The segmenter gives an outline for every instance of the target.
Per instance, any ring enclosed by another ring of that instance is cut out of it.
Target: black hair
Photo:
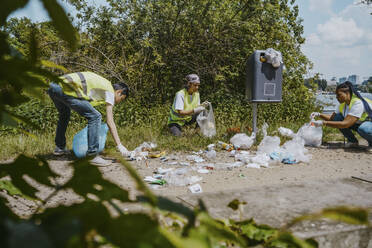
[[[121,95],[126,95],[126,97],[129,97],[129,88],[127,84],[123,82],[119,82],[121,83],[117,83],[113,84],[113,87],[115,91],[118,90],[122,90]]]
[[[371,118],[372,120],[372,111],[368,103],[361,95],[357,90],[353,84],[349,81],[345,81],[344,83],[339,84],[336,88],[336,93],[339,89],[340,90],[344,92],[348,92],[350,93],[350,97],[351,99],[354,93],[362,102],[367,113],[370,119]]]

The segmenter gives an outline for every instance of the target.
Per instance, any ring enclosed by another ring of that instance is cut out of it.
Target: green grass
[[[227,129],[231,127],[240,127],[241,131],[251,135],[247,128],[252,126],[250,122],[244,123],[235,123],[231,126],[227,126],[217,125],[217,135],[212,138],[203,137],[198,130],[193,127],[187,127],[183,129],[183,136],[179,137],[174,137],[169,133],[165,123],[159,123],[155,126],[136,126],[118,127],[118,132],[122,142],[128,149],[132,150],[144,142],[153,142],[158,144],[157,150],[170,152],[179,151],[195,151],[206,148],[210,144],[219,141],[229,142],[233,134],[227,133]],[[45,132],[39,131],[33,133],[33,136],[22,134],[3,135],[0,140],[0,145],[2,148],[0,152],[0,160],[5,160],[13,158],[22,153],[28,156],[43,155],[50,155],[55,147],[54,142],[54,132]],[[304,123],[295,123],[269,124],[268,135],[275,135],[279,136],[277,129],[282,126],[297,131]],[[325,128],[324,133],[323,141],[338,140],[343,140],[343,137],[337,129]],[[66,136],[68,149],[72,149],[72,136],[80,129],[77,126],[68,128]],[[106,149],[111,150],[115,150],[115,145],[110,133],[106,145]],[[282,143],[289,139],[281,136]],[[263,138],[259,132],[258,138],[258,142]],[[260,123],[259,127],[263,126]]]

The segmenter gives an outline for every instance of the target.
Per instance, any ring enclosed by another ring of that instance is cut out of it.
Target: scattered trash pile
[[[304,145],[320,146],[322,137],[322,129],[317,128],[308,124],[303,125],[296,134],[288,128],[281,127],[278,129],[279,135],[291,138],[282,145],[279,137],[266,135],[268,126],[265,122],[262,128],[263,139],[258,146],[256,151],[249,150],[255,142],[256,134],[254,133],[250,136],[244,133],[240,133],[236,134],[230,139],[230,143],[219,141],[215,144],[208,145],[206,150],[200,150],[184,157],[182,159],[176,156],[166,156],[165,152],[152,152],[151,150],[157,147],[155,143],[149,143],[145,142],[131,152],[130,160],[140,161],[152,158],[159,158],[163,166],[156,168],[152,176],[147,176],[143,179],[152,185],[150,186],[155,189],[161,188],[167,185],[179,186],[183,187],[187,186],[192,193],[201,193],[203,192],[199,182],[203,180],[202,174],[207,174],[219,170],[232,170],[239,167],[254,168],[258,169],[262,167],[267,168],[278,163],[291,164],[295,164],[301,162],[309,162],[311,157]],[[219,162],[217,151],[224,150],[229,151],[229,157],[233,158],[234,162]]]

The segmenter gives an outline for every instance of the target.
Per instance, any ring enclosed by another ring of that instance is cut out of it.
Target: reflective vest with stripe
[[[345,118],[345,112],[346,108],[345,104],[347,103],[341,103],[339,106],[339,110]],[[354,96],[353,96],[350,102],[349,106],[349,110],[351,109],[354,103],[358,100],[361,100],[358,97]],[[364,111],[361,117],[358,121],[362,122],[368,117],[368,113],[365,111]],[[372,103],[372,101],[367,98],[363,98],[367,101],[367,103],[371,105]]]
[[[88,100],[94,106],[105,103],[104,99],[99,101],[95,100],[91,97],[92,90],[101,90],[108,91],[114,93],[114,90],[110,81],[92,72],[77,72],[75,73],[67,74],[60,77],[63,81],[60,85],[64,93],[64,94],[75,97],[81,99]]]
[[[176,95],[182,93],[184,96],[184,109],[182,109],[186,111],[188,110],[192,110],[196,107],[198,106],[199,100],[199,92],[197,92],[193,93],[191,100],[189,95],[186,89],[181,89],[183,90],[178,91]],[[180,115],[175,108],[175,100],[174,98],[174,102],[170,110],[170,114],[168,120],[168,124],[170,124],[174,123],[179,125],[182,126],[187,122],[191,121],[192,117],[191,115],[183,116]]]

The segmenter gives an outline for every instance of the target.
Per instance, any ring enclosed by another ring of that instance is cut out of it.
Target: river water
[[[338,103],[337,99],[335,94],[328,94],[330,95],[320,94],[320,93],[316,95],[316,100],[318,104],[324,107],[323,109],[323,113],[331,113],[335,111],[336,106]],[[361,93],[362,96],[371,100],[372,100],[372,93]]]

